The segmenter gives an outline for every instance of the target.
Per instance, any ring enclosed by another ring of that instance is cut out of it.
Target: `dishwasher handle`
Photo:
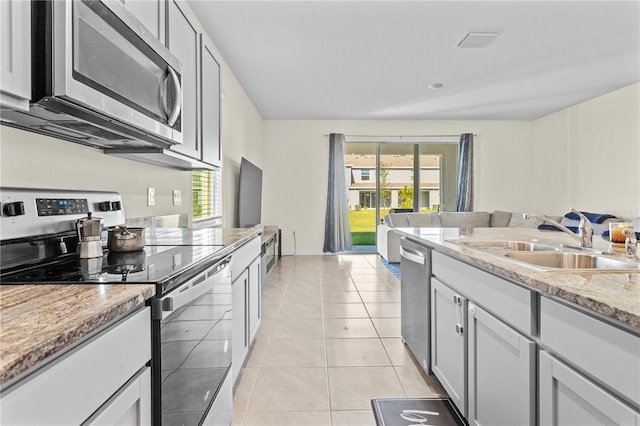
[[[220,284],[226,280],[231,284],[230,265],[231,257],[225,259],[211,268],[185,283],[169,295],[158,299],[159,305],[158,311],[156,315],[164,319],[170,315],[176,310],[188,304],[214,288],[214,286]]]
[[[420,264],[421,265],[425,265],[427,260],[425,255],[419,252],[409,250],[401,246],[400,251],[401,257],[406,259],[414,263]]]

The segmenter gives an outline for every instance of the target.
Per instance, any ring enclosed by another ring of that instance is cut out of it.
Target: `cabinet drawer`
[[[535,294],[531,291],[478,269],[438,252],[434,251],[432,255],[432,267],[433,275],[468,298],[502,319],[510,325],[528,335],[535,335],[535,323],[533,315],[535,303]]]
[[[150,311],[147,307],[119,322],[95,336],[80,346],[66,353],[18,383],[7,392],[2,394],[2,407],[0,423],[8,425],[36,424],[43,425],[69,425],[82,423],[145,365],[151,357]]]
[[[232,281],[235,281],[243,272],[252,263],[254,259],[260,255],[261,241],[260,237],[256,237],[233,252],[232,256],[231,267]]]
[[[624,331],[572,308],[543,297],[541,301],[540,334],[540,342],[558,355],[600,382],[605,384],[615,391],[632,401],[640,401],[640,337]]]

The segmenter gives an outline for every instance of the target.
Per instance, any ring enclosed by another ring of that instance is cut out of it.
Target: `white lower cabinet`
[[[249,340],[252,342],[255,337],[261,322],[261,290],[262,286],[261,281],[261,258],[257,257],[248,268],[249,277],[248,288],[248,318]]]
[[[242,365],[248,352],[247,315],[248,273],[245,269],[242,274],[233,281],[232,286],[232,368],[234,380],[238,377]]]
[[[536,425],[536,362],[535,357],[536,343],[521,331],[533,329],[531,309],[533,296],[532,292],[434,251],[432,255],[431,302],[432,370],[458,409],[471,425]]]
[[[536,346],[534,342],[520,334],[488,312],[468,301],[467,335],[468,339],[468,408],[467,419],[471,425],[535,425],[535,354]]]
[[[106,425],[118,426],[147,425],[151,425],[151,367],[145,367],[133,378],[115,395],[100,408],[97,413],[90,418],[84,425],[91,426]]]
[[[466,314],[466,300],[449,287],[436,278],[432,278],[431,310],[432,370],[462,414],[466,417],[467,413],[466,407],[467,383],[467,344],[464,332],[464,326]]]
[[[238,377],[251,345],[260,325],[261,319],[261,287],[260,258],[261,238],[258,236],[237,249],[232,256],[231,274],[232,278],[232,367],[234,383]]]
[[[496,276],[434,250],[432,254],[431,301],[431,354],[432,370],[470,425],[581,425],[619,425],[640,426],[640,335],[634,330],[630,330],[586,310],[535,292],[523,286]]]
[[[640,425],[640,414],[579,373],[544,351],[540,351],[539,356],[539,425],[601,425],[605,426],[618,425]]]
[[[146,307],[120,320],[76,347],[46,363],[25,378],[2,390],[0,402],[0,425],[54,425],[105,424],[121,424],[135,425],[150,424],[151,410],[149,369],[145,366],[151,359],[150,309]]]

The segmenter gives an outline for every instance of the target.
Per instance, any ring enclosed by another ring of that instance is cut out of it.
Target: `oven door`
[[[152,326],[153,348],[152,358],[153,406],[154,425],[200,425],[214,403],[218,413],[227,413],[226,425],[231,423],[232,409],[232,387],[228,385],[231,374],[231,291],[230,256],[170,292],[155,299],[152,303],[153,322]]]
[[[53,50],[51,55],[53,63],[53,96],[82,106],[153,134],[174,143],[182,143],[181,116],[182,102],[181,79],[181,64],[159,40],[155,39],[133,15],[118,0],[66,0],[53,2]]]

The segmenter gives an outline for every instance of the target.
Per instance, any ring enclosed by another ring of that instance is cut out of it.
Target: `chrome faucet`
[[[527,219],[534,217],[544,221],[542,222],[551,224],[574,238],[579,242],[579,246],[585,248],[593,248],[593,228],[591,223],[585,215],[573,208],[570,208],[572,212],[577,214],[580,218],[580,223],[578,227],[579,234],[577,234],[559,223],[547,217],[534,214],[524,213],[522,218]]]

